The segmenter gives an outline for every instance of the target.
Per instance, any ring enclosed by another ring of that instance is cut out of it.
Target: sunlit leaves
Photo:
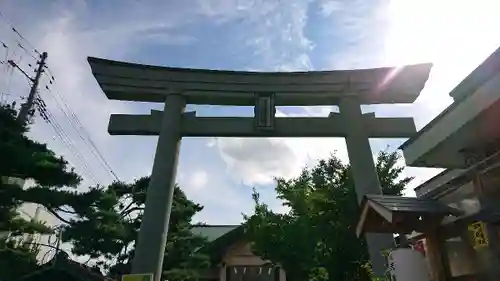
[[[330,158],[321,160],[314,166],[303,170],[297,177],[287,180],[277,178],[276,195],[290,210],[283,215],[272,211],[259,198],[259,194],[254,191],[253,198],[255,203],[254,214],[245,218],[248,235],[253,242],[253,250],[264,258],[280,264],[287,271],[287,280],[328,280],[332,281],[367,280],[369,276],[366,267],[368,256],[364,240],[355,236],[355,228],[359,215],[354,183],[349,165],[342,162],[334,154]],[[411,179],[402,177],[403,167],[397,166],[400,156],[396,153],[380,152],[378,156],[376,166],[384,194],[400,195]]]

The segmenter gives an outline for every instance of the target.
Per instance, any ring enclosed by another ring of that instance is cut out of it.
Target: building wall
[[[45,225],[52,228],[57,226],[61,223],[58,219],[45,209],[42,205],[31,203],[25,203],[20,206],[18,210],[21,217],[27,220],[34,220],[45,223]],[[43,244],[39,247],[40,251],[37,257],[40,262],[45,262],[51,259],[54,254],[54,249],[43,245],[55,245],[57,238],[56,234],[50,235],[45,235],[36,234],[32,235],[24,235],[23,240],[31,240],[32,243]],[[10,177],[1,179],[13,184],[17,184],[25,188],[33,185],[34,181]],[[0,234],[0,237],[4,237],[9,235],[9,233],[5,232]]]
[[[239,241],[228,248],[223,258],[224,263],[229,266],[240,265],[250,265],[248,266],[261,265],[266,264],[266,262],[259,257],[253,254],[251,250],[251,244],[245,241]]]
[[[443,190],[436,193],[434,199],[451,207],[458,209],[463,212],[461,217],[455,217],[451,216],[444,219],[442,228],[443,232],[441,249],[444,259],[447,264],[447,271],[451,278],[469,278],[477,274],[483,274],[490,270],[495,266],[491,259],[496,255],[488,245],[478,246],[474,240],[470,228],[471,224],[479,220],[477,219],[467,219],[477,214],[482,208],[477,191],[478,187],[476,181],[470,180],[455,186],[445,185],[435,187]],[[500,199],[498,195],[498,181],[494,179],[498,177],[496,175],[491,175],[482,178],[482,188],[486,192],[489,199],[496,200]],[[498,239],[499,235],[497,234],[487,238],[491,241]],[[488,192],[491,188],[495,192]]]
[[[225,266],[221,267],[220,280],[222,281],[226,281],[226,272],[225,267],[230,266],[263,266],[270,263],[268,261],[264,260],[252,253],[251,248],[251,244],[247,241],[241,240],[228,247],[223,257],[222,261]],[[286,281],[286,275],[284,270],[280,269],[280,281]]]
[[[42,206],[38,204],[29,203],[25,203],[20,207],[19,212],[21,216],[28,220],[32,219],[43,223],[47,226],[53,228],[60,225],[60,221]],[[42,263],[52,259],[55,253],[55,249],[44,245],[56,246],[58,238],[56,234],[44,235],[39,234],[31,235],[32,243],[40,244],[40,251],[38,255],[38,260]],[[25,235],[24,238],[29,239],[30,235]]]

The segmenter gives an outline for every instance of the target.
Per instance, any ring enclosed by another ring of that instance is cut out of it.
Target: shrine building
[[[202,226],[196,226],[191,229],[193,233],[206,237],[208,241],[207,249],[202,249],[209,253],[212,267],[201,274],[200,280],[211,281],[242,281],[246,280],[269,281],[286,281],[286,275],[284,270],[280,266],[264,260],[252,253],[250,241],[245,238],[243,225],[204,225]]]
[[[453,103],[400,147],[404,155],[406,164],[413,167],[429,167],[446,169],[441,173],[415,188],[417,198],[395,198],[384,196],[366,196],[363,202],[363,213],[358,225],[358,234],[365,232],[381,232],[404,233],[426,256],[433,281],[455,281],[468,280],[487,281],[500,280],[500,47],[452,90],[449,94],[453,99]]]

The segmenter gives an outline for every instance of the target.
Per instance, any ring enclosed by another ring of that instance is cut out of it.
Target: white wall
[[[45,223],[45,225],[51,228],[55,228],[56,226],[60,225],[60,221],[53,215],[49,212],[42,206],[38,204],[30,203],[24,203],[18,210],[20,216],[27,220],[31,220],[33,219]],[[57,239],[57,235],[44,235],[36,234],[31,236],[33,244],[34,243],[46,244],[55,246]],[[51,259],[54,254],[54,249],[46,246],[40,246],[40,252],[38,258],[40,262],[45,262]],[[35,183],[31,180],[25,180],[17,178],[7,178],[8,182],[17,184],[25,188],[33,185]],[[5,236],[9,234],[5,232],[6,233],[0,233],[0,236]],[[30,235],[25,235],[23,239],[28,239]]]
[[[50,213],[42,206],[38,204],[30,203],[25,203],[18,210],[22,217],[28,220],[33,219],[43,223],[50,228],[54,228],[60,224],[60,221],[54,216]],[[32,235],[33,243],[37,243],[42,244],[56,246],[57,240],[57,234],[45,235],[36,234]],[[40,252],[38,258],[40,262],[45,262],[49,260],[53,257],[54,253],[54,249],[43,245],[40,245]],[[25,235],[25,239],[29,237],[29,235]]]

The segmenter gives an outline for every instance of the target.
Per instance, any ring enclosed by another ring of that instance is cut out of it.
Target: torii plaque
[[[374,113],[362,114],[360,104],[373,104],[413,103],[423,88],[429,76],[431,64],[420,64],[401,67],[353,70],[311,72],[269,73],[204,70],[150,66],[92,58],[88,58],[93,74],[107,97],[114,100],[161,102],[165,104],[163,112],[152,110],[150,115],[133,115],[111,114],[108,131],[113,135],[159,135],[143,219],[134,256],[132,273],[154,273],[156,281],[160,281],[161,271],[167,235],[180,143],[183,137],[345,137],[359,202],[367,194],[380,194],[381,190],[368,138],[408,138],[417,132],[412,118],[376,118]],[[197,117],[195,112],[184,112],[186,104],[230,105],[235,106],[255,106],[255,117]],[[275,106],[309,106],[313,105],[338,105],[341,113],[332,113],[327,117],[275,117]],[[393,236],[386,234],[366,234],[374,272],[381,277],[385,270],[381,251],[393,245]]]

